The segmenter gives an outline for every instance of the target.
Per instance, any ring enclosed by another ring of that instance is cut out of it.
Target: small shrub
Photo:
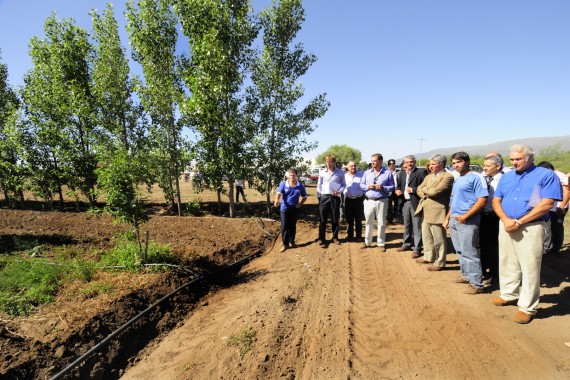
[[[184,211],[189,214],[194,216],[198,216],[202,214],[201,209],[201,199],[197,199],[192,201],[187,201],[185,205],[186,210]]]
[[[234,347],[239,347],[240,352],[240,356],[243,357],[247,352],[252,351],[256,336],[256,332],[252,327],[247,327],[237,334],[231,337],[228,342],[228,345]]]
[[[128,269],[134,269],[143,264],[143,259],[140,255],[139,247],[137,243],[130,241],[122,241],[118,246],[102,256],[101,263],[106,266],[116,266],[125,267]],[[151,241],[149,244],[145,264],[158,263],[174,263],[175,259],[171,252],[170,245],[161,245]]]

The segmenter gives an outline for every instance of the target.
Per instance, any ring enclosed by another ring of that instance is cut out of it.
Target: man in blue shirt
[[[529,146],[518,144],[510,148],[509,158],[513,169],[503,175],[495,191],[493,199],[493,209],[500,219],[499,242],[499,265],[500,297],[491,299],[491,303],[497,306],[518,305],[519,310],[512,319],[518,323],[525,324],[531,322],[536,314],[540,296],[540,274],[546,221],[550,218],[548,211],[552,208],[556,200],[562,200],[562,190],[559,179],[553,171],[534,165],[534,152]]]
[[[360,187],[360,183],[365,172],[357,171],[357,170],[355,161],[349,161],[347,165],[349,171],[345,173],[346,188],[344,193],[345,197],[345,216],[348,224],[347,235],[347,241],[361,241],[362,237],[362,221],[364,213],[364,208],[363,204],[364,198],[364,191]]]
[[[367,248],[372,246],[374,223],[376,218],[377,226],[377,245],[381,253],[385,252],[386,224],[386,220],[388,208],[388,197],[390,192],[394,191],[395,187],[393,176],[389,170],[383,166],[383,156],[378,153],[371,155],[371,160],[372,168],[366,171],[360,185],[361,189],[365,192],[364,210],[366,225],[365,241],[362,248]]]
[[[317,194],[319,198],[319,219],[320,217],[318,243],[321,247],[325,248],[326,224],[329,214],[332,220],[333,243],[338,245],[340,242],[338,238],[340,214],[340,206],[341,200],[340,196],[346,188],[344,173],[342,169],[336,168],[336,158],[333,154],[326,157],[326,168],[320,171],[317,186]]]
[[[480,294],[483,290],[481,259],[478,242],[480,215],[487,201],[488,193],[487,187],[481,175],[470,170],[470,156],[465,152],[461,151],[452,154],[452,163],[455,170],[459,175],[453,184],[450,210],[443,226],[449,228],[452,242],[456,252],[460,266],[461,275],[456,282],[470,284],[469,288],[463,292],[467,294]],[[431,270],[438,270],[437,267],[430,267]]]

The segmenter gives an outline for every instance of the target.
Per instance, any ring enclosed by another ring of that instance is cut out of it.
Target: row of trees
[[[8,67],[0,62],[0,184],[6,200],[14,204],[24,201],[23,191],[28,190],[51,205],[55,194],[63,206],[63,187],[77,195],[82,194],[94,205],[101,190],[111,210],[133,225],[144,221],[139,187],[157,183],[164,192],[167,202],[181,213],[179,175],[190,162],[196,162],[211,188],[222,194],[224,176],[229,182],[230,216],[234,216],[233,185],[236,178],[253,178],[270,203],[269,193],[286,168],[297,164],[303,154],[316,146],[308,138],[315,128],[314,121],[324,115],[329,105],[324,94],[318,95],[302,107],[297,106],[305,92],[299,80],[317,59],[295,40],[305,18],[301,0],[278,0],[258,14],[253,13],[249,0],[139,0],[137,4],[130,0],[126,9],[127,31],[133,59],[141,68],[142,76],[132,75],[127,55],[119,37],[119,28],[111,4],[100,14],[92,10],[93,29],[91,33],[77,26],[72,19],[59,20],[54,13],[45,21],[45,38],[34,37],[29,45],[33,68],[25,75],[23,87],[14,90],[7,82]],[[187,53],[177,53],[180,26]]]

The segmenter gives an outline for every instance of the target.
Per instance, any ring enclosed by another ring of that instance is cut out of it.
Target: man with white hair
[[[534,151],[529,146],[518,144],[511,147],[509,156],[513,170],[504,174],[495,191],[493,199],[493,209],[500,219],[499,242],[499,262],[500,296],[489,301],[497,306],[518,305],[519,310],[512,319],[519,324],[529,323],[534,319],[540,296],[540,274],[546,221],[549,217],[549,211],[556,201],[562,200],[562,191],[559,179],[553,171],[534,165]]]

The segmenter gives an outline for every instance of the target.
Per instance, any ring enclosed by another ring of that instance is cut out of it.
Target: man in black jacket
[[[403,251],[412,250],[412,259],[421,256],[422,239],[421,232],[421,216],[415,216],[416,209],[418,206],[420,199],[416,192],[418,187],[423,181],[427,175],[425,169],[416,167],[416,160],[414,155],[409,155],[404,158],[404,166],[405,170],[400,171],[398,174],[397,186],[395,191],[400,200],[403,204],[402,210],[404,226],[403,239],[403,245],[397,251]]]

